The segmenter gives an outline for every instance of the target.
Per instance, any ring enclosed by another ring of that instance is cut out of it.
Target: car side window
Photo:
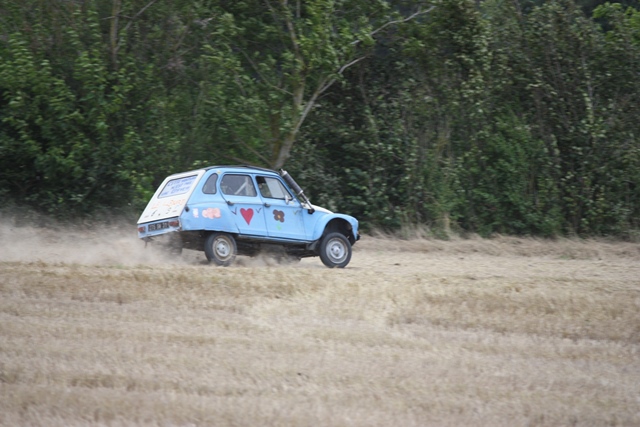
[[[203,193],[208,194],[216,194],[217,190],[216,188],[216,184],[218,179],[218,175],[215,173],[208,178],[203,187]]]
[[[289,193],[279,180],[275,178],[258,176],[256,179],[257,180],[259,189],[262,196],[266,198],[280,199],[284,199],[288,198],[291,199],[291,195]]]
[[[220,186],[222,193],[226,195],[232,195],[252,197],[256,197],[257,193],[254,185],[249,175],[233,174],[227,174],[223,176]]]

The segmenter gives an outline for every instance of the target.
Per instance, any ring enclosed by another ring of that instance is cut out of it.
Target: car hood
[[[311,204],[311,207],[316,211],[321,212],[327,214],[332,214],[333,212],[325,208]]]

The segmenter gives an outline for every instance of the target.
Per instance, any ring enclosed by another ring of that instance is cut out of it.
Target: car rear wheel
[[[350,261],[352,253],[352,248],[350,243],[344,235],[337,232],[326,234],[326,236],[322,239],[320,246],[320,257],[324,265],[330,268],[344,268]]]
[[[235,259],[237,252],[237,248],[235,240],[231,235],[223,233],[214,233],[209,235],[205,241],[205,254],[208,260],[220,266],[228,266],[232,264]]]

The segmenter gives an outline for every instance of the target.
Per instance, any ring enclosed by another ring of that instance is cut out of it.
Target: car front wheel
[[[352,248],[350,243],[344,235],[337,232],[326,235],[322,240],[320,246],[320,257],[324,265],[330,268],[344,268],[350,261],[352,253]]]
[[[235,259],[237,251],[237,248],[235,240],[231,235],[223,233],[214,233],[209,235],[205,241],[205,254],[208,260],[211,261],[220,266],[228,266],[232,264]]]

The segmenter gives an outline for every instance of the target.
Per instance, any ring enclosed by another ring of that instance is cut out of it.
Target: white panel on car
[[[179,216],[184,208],[191,194],[205,172],[205,170],[197,170],[193,171],[172,175],[165,179],[149,202],[138,221],[138,224]]]

